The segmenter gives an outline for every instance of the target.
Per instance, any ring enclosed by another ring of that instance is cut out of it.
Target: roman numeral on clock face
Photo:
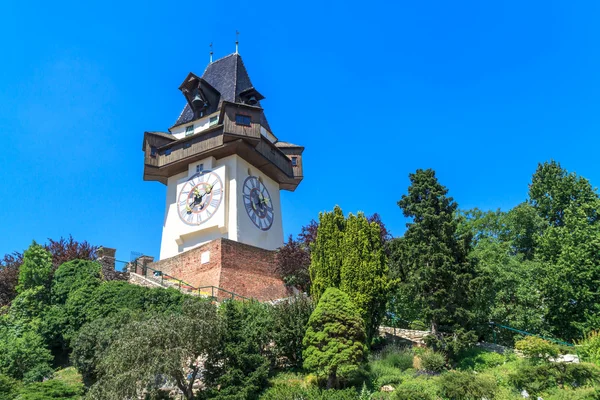
[[[219,175],[211,171],[205,171],[189,178],[183,185],[178,195],[176,204],[178,213],[181,220],[188,225],[200,225],[215,215],[222,201],[223,195],[223,183]]]

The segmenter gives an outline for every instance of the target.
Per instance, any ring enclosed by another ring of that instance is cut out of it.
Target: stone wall
[[[432,333],[429,331],[425,331],[405,329],[395,328],[391,327],[379,326],[379,332],[380,336],[385,337],[398,338],[408,340],[418,345],[424,345],[424,337]]]
[[[102,267],[101,270],[103,280],[107,281],[118,280],[129,281],[129,272],[124,272],[116,271],[115,266],[116,258],[115,260],[116,249],[104,247],[100,247],[97,251],[97,262],[101,264]]]

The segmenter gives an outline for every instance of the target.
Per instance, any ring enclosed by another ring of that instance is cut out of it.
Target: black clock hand
[[[204,194],[197,196],[195,193],[193,202],[189,205],[187,206],[188,208],[188,213],[191,213],[191,209],[197,204],[200,204],[202,201],[203,196],[204,198]]]

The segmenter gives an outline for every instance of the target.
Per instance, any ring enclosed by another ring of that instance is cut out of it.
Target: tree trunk
[[[431,322],[431,332],[436,338],[438,335],[438,328],[437,323],[436,321],[432,319]]]
[[[332,389],[337,387],[336,371],[334,370],[332,371],[331,371],[328,377],[327,384],[327,389]]]

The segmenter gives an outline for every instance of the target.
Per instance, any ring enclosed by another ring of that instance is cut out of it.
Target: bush
[[[441,390],[445,397],[452,400],[479,400],[483,398],[492,399],[497,389],[497,385],[493,378],[486,376],[481,376],[466,372],[452,371],[442,375],[440,382]]]
[[[459,357],[458,369],[465,370],[473,370],[478,372],[482,372],[487,369],[495,367],[504,364],[507,360],[504,355],[493,352],[486,351],[478,348],[474,348],[462,353]]]
[[[298,384],[277,384],[268,389],[260,396],[260,400],[358,400],[358,395],[355,389],[335,390],[322,390],[316,387],[308,387],[308,388]]]
[[[304,361],[304,368],[321,376],[327,377],[327,387],[329,388],[337,386],[338,376],[343,378],[358,369],[363,360],[365,350],[365,332],[364,323],[358,311],[347,294],[335,288],[328,288],[323,295],[310,317],[303,343],[305,349],[303,353]]]
[[[456,360],[459,354],[473,347],[477,341],[477,337],[473,331],[468,331],[462,328],[458,328],[450,334],[436,336],[432,334],[427,335],[423,338],[427,347],[437,351],[443,351],[451,360]]]
[[[557,363],[547,363],[549,364],[531,365],[522,365],[516,372],[509,375],[509,382],[515,387],[520,390],[524,389],[531,394],[535,395],[558,386],[568,386],[574,388],[600,382],[600,369],[593,364],[583,363],[579,364]]]
[[[412,367],[413,359],[414,355],[411,349],[406,347],[400,347],[393,345],[384,347],[380,352],[379,355],[381,359],[385,364],[399,369],[403,371]]]
[[[446,363],[446,359],[444,354],[428,349],[422,353],[419,357],[420,363],[420,369],[431,372],[441,372],[445,367]]]
[[[45,346],[43,338],[35,332],[29,331],[19,332],[18,329],[4,328],[0,327],[0,372],[19,380],[23,379],[29,382],[38,380],[51,375],[52,371],[50,364],[52,357],[49,350]]]
[[[582,340],[577,343],[581,356],[585,358],[585,360],[593,363],[600,366],[600,331],[593,331],[585,335],[585,336]]]
[[[584,389],[570,390],[555,390],[544,396],[544,400],[596,400],[600,399],[600,393],[597,389],[593,388],[582,388]]]
[[[208,398],[223,399],[254,399],[266,385],[271,361],[266,357],[269,346],[269,327],[271,323],[268,305],[256,301],[244,302],[228,300],[219,307],[219,320],[222,327],[216,348],[211,350],[205,363],[204,384],[208,387]]]
[[[439,386],[439,376],[432,376],[410,373],[410,371],[406,371],[404,375],[404,380],[399,386],[395,386],[395,390],[392,394],[391,399],[400,400],[422,400],[430,400],[437,399],[441,397]]]
[[[556,358],[559,354],[559,349],[557,345],[535,336],[527,336],[527,337],[515,343],[515,348],[523,353],[523,355],[535,363],[543,361],[547,361],[551,358]]]
[[[272,333],[273,331],[274,352],[276,357],[285,359],[287,365],[294,367],[301,367],[303,362],[302,355],[303,348],[302,343],[306,331],[306,327],[310,316],[314,309],[313,303],[310,299],[303,296],[299,296],[290,300],[282,302],[274,306],[272,310],[273,318]]]
[[[79,400],[83,394],[83,385],[79,384],[69,384],[60,380],[53,379],[43,382],[33,383],[24,387],[19,393],[18,400],[49,400],[53,399],[68,400]]]
[[[434,400],[434,397],[432,395],[417,388],[409,386],[400,386],[393,392],[392,399],[397,400]]]
[[[373,387],[378,389],[382,386],[389,384],[395,386],[402,382],[402,371],[399,369],[386,363],[384,360],[377,360],[373,361],[369,364],[370,370],[370,374],[372,385]]]
[[[16,396],[19,386],[19,382],[9,377],[4,375],[0,375],[0,399],[12,399]]]
[[[84,286],[97,287],[101,282],[101,267],[99,263],[87,260],[73,260],[64,263],[56,270],[52,282],[52,301],[56,304],[64,304],[71,292],[79,289]]]
[[[422,321],[418,320],[414,320],[409,324],[409,328],[413,330],[418,330],[425,331],[429,329],[428,325],[426,324]]]

